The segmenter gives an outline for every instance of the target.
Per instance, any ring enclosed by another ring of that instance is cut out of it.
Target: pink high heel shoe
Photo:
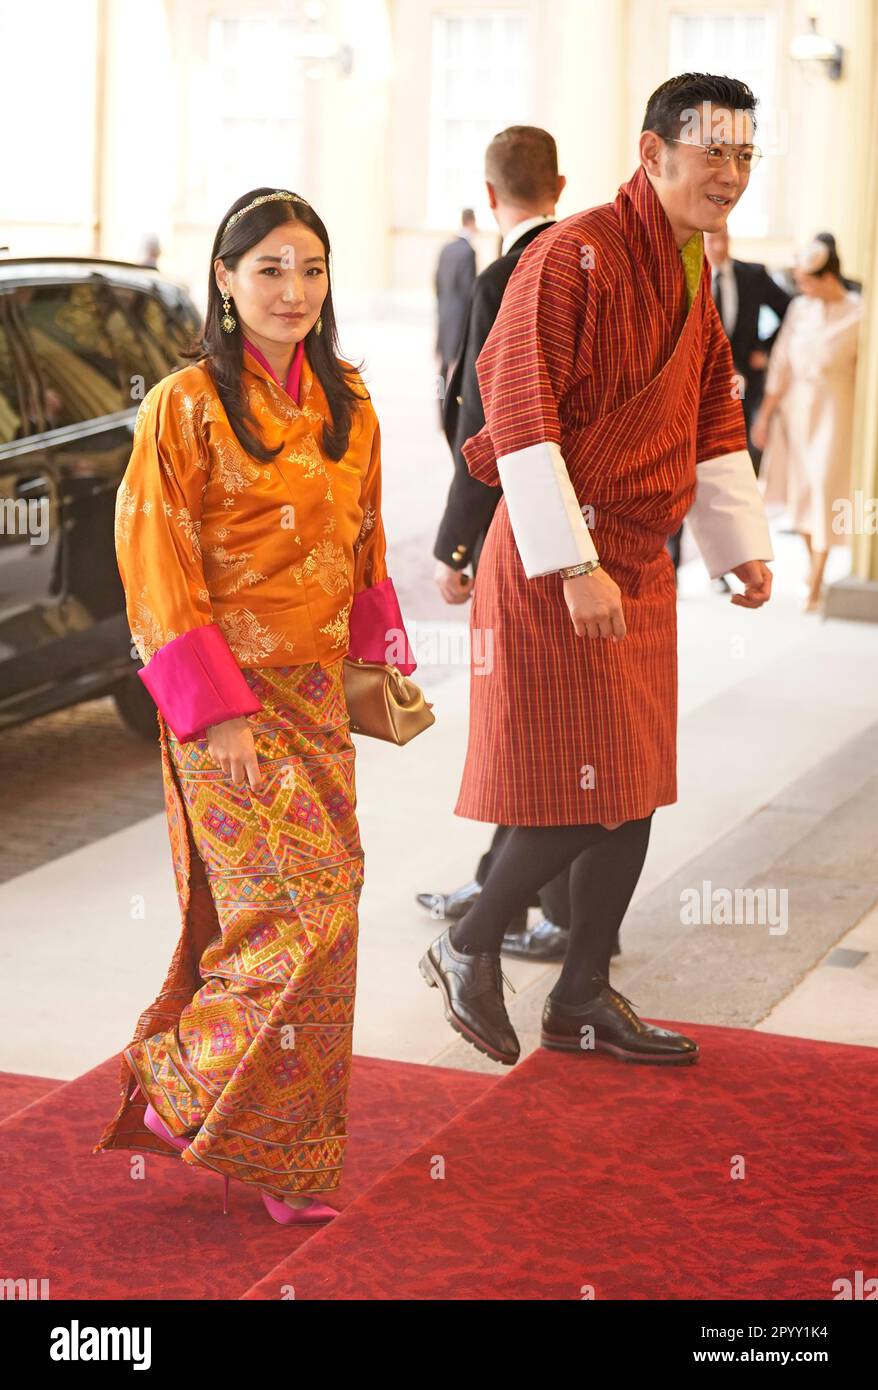
[[[315,1199],[306,1207],[292,1207],[283,1201],[275,1198],[262,1190],[263,1201],[271,1217],[280,1224],[314,1223],[331,1219],[338,1214],[337,1210]],[[144,1124],[152,1133],[181,1152],[189,1146],[189,1140],[172,1135],[150,1102],[148,1101],[144,1116]],[[224,1174],[224,1214],[229,1214],[230,1177]],[[131,1099],[144,1092],[139,1085],[132,1094]]]
[[[263,1190],[262,1199],[271,1217],[280,1224],[311,1223],[328,1220],[338,1214],[337,1210],[314,1198],[308,1207],[292,1207],[285,1202],[275,1198]]]
[[[150,1102],[148,1101],[144,1116],[144,1124],[152,1133],[180,1151],[184,1150],[189,1147],[189,1140],[175,1136],[168,1129]],[[229,1214],[230,1177],[224,1174],[224,1189],[223,1214]],[[130,1099],[134,1099],[138,1093],[144,1094],[139,1084]]]

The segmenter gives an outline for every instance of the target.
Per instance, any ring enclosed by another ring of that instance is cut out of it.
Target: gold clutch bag
[[[420,688],[393,666],[345,658],[343,670],[343,685],[350,721],[351,732],[374,737],[400,745],[405,744],[435,722],[431,704],[426,701]]]

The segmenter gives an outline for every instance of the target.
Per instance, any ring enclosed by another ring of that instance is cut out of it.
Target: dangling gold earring
[[[237,326],[237,322],[230,312],[230,301],[227,293],[223,293],[223,308],[224,312],[221,321],[222,330],[227,333],[233,332]]]
[[[322,333],[322,315],[319,315],[316,324],[315,331],[318,336]]]

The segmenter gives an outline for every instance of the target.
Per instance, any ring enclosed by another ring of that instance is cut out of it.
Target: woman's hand
[[[245,773],[251,787],[256,789],[262,785],[262,778],[257,759],[254,739],[247,718],[242,716],[221,722],[207,727],[208,747],[209,754],[220,767],[226,776],[231,776],[232,782],[243,783]]]
[[[563,581],[564,595],[577,635],[592,638],[609,638],[615,641],[622,641],[627,631],[622,608],[621,590],[604,569],[599,567],[588,574],[578,575]]]
[[[771,418],[778,406],[782,393],[776,392],[772,394],[765,394],[751,426],[750,439],[756,449],[764,450],[767,442]]]

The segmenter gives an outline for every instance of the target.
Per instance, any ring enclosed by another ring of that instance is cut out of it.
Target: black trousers
[[[568,866],[535,893],[529,902],[522,904],[522,908],[539,907],[547,920],[568,931],[570,924],[570,870]],[[489,848],[479,861],[476,872],[476,881],[483,886],[494,862],[510,832],[510,826],[497,826]]]
[[[508,922],[533,893],[567,868],[570,876],[570,928],[564,962],[551,996],[560,1003],[579,1004],[594,997],[609,976],[612,946],[639,879],[648,846],[653,813],[648,816],[624,822],[611,829],[596,823],[554,826],[512,827],[508,833],[481,890],[462,919],[450,927],[451,946],[466,953],[499,953]]]

